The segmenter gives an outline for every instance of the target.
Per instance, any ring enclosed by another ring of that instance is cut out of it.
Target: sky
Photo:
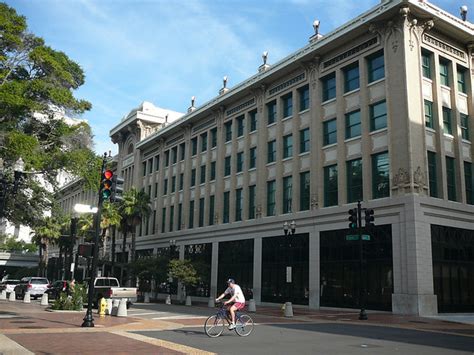
[[[277,62],[308,43],[308,39],[314,32],[312,24],[315,19],[321,20],[320,33],[325,34],[380,3],[380,0],[169,0],[6,0],[18,13],[26,17],[30,32],[43,38],[50,47],[64,52],[82,67],[86,76],[85,84],[76,91],[75,96],[91,101],[93,109],[80,117],[86,119],[93,128],[95,151],[99,154],[111,150],[114,155],[118,149],[109,139],[109,130],[119,123],[122,117],[145,101],[149,101],[159,107],[185,113],[195,95],[197,107],[217,96],[224,76],[228,76],[228,88],[234,86],[255,74],[262,63],[262,51],[268,51],[268,65]],[[458,16],[460,5],[467,5],[474,11],[474,0],[433,0],[432,3]]]

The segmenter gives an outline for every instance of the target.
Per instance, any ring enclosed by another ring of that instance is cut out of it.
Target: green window
[[[344,77],[344,92],[349,92],[358,89],[360,86],[359,66],[358,62],[356,62],[343,69]]]
[[[423,77],[427,78],[432,79],[431,60],[431,53],[423,50],[422,53],[422,69]]]
[[[337,165],[328,166],[324,167],[324,206],[333,206],[338,204],[338,178]]]
[[[155,183],[154,198],[157,198],[158,196],[158,183]]]
[[[453,135],[452,134],[452,126],[451,113],[451,109],[447,108],[448,107],[443,107],[442,109],[443,117],[443,121],[444,133]]]
[[[147,168],[146,170],[147,165],[147,161],[144,161],[142,164],[142,176],[146,176],[147,172]]]
[[[163,190],[163,195],[167,195],[168,191],[168,179],[164,179]]]
[[[169,230],[171,233],[174,229],[174,206],[170,206],[170,215],[169,226]]]
[[[267,216],[275,216],[276,214],[276,195],[275,197],[276,191],[276,184],[275,180],[271,181],[267,181]]]
[[[216,196],[212,195],[209,200],[209,219],[208,224],[210,225],[214,225],[215,206],[215,197]]]
[[[258,148],[254,147],[249,150],[249,169],[257,168],[256,167],[257,153],[257,149]]]
[[[171,192],[174,193],[176,189],[176,176],[174,176],[172,177],[171,188]]]
[[[429,128],[434,128],[433,115],[433,104],[431,101],[425,100],[424,101],[424,112],[425,122],[425,126]]]
[[[206,166],[204,165],[203,164],[200,168],[200,184],[204,184],[206,179]]]
[[[332,73],[326,76],[321,79],[322,83],[322,102],[327,101],[332,99],[336,97],[336,77],[335,72]]]
[[[196,182],[196,169],[192,169],[191,172],[191,187],[195,186]]]
[[[276,161],[276,140],[274,140],[267,143],[267,163],[271,163]]]
[[[428,160],[428,169],[429,189],[429,193],[431,197],[438,197],[437,184],[437,170],[436,153],[430,151],[429,150],[427,154]]]
[[[183,190],[184,184],[184,175],[182,172],[179,177],[179,189],[180,191]]]
[[[153,158],[152,158],[148,160],[148,174],[152,174],[153,170]]]
[[[445,86],[449,86],[449,61],[444,60],[440,59],[439,65],[440,75],[440,84]]]
[[[381,79],[384,78],[385,74],[384,63],[384,55],[383,50],[382,50],[368,57],[367,61],[368,73],[368,82],[370,83]]]
[[[235,211],[235,221],[240,221],[242,220],[242,216],[243,200],[242,188],[238,188],[240,189],[236,189]]]
[[[195,203],[194,200],[192,201],[190,201],[189,218],[189,224],[188,222],[189,228],[194,228],[194,207]]]
[[[160,156],[158,154],[155,158],[155,171],[159,171],[160,160]]]
[[[309,85],[306,85],[298,89],[299,99],[299,112],[309,109],[310,98],[309,95]]]
[[[469,127],[469,116],[465,114],[460,114],[460,122],[461,128],[462,138],[466,140],[470,140]]]
[[[390,196],[389,175],[389,159],[388,152],[372,155],[372,193],[374,199],[379,198],[388,197]]]
[[[255,212],[256,190],[256,185],[252,185],[250,186],[249,187],[249,191],[248,210],[248,219],[255,219]]]
[[[244,135],[244,115],[240,116],[236,119],[237,125],[237,136],[240,137]]]
[[[387,114],[386,101],[381,101],[383,102],[380,102],[370,106],[370,123],[371,131],[382,129],[387,127]]]
[[[173,148],[172,149],[172,164],[176,164],[178,159],[178,148],[177,146]]]
[[[337,126],[336,119],[334,119],[327,121],[323,122],[323,139],[324,145],[326,145],[333,144],[337,142]]]
[[[211,147],[213,148],[217,146],[217,128],[213,128],[211,131]]]
[[[186,147],[185,143],[181,143],[183,144],[180,144],[180,159],[182,162],[185,158],[185,147]]]
[[[216,162],[214,161],[215,162],[211,162],[211,170],[210,175],[211,173],[210,180],[213,181],[214,181],[216,177]]]
[[[197,154],[197,150],[198,146],[197,137],[196,137],[191,140],[192,154],[193,156]]]
[[[179,203],[178,208],[178,221],[177,230],[181,230],[182,222],[182,203]]]
[[[165,206],[162,210],[162,217],[161,232],[164,233],[166,229],[166,208]]]
[[[361,135],[361,119],[360,110],[356,110],[358,111],[351,112],[345,115],[346,123],[346,129],[345,133],[346,139],[357,137]]]
[[[231,120],[225,123],[225,134],[226,142],[228,142],[232,140],[232,120]]]
[[[153,213],[152,232],[153,236],[156,232],[156,217],[157,213],[156,212],[158,211],[154,210]]]
[[[311,129],[307,128],[300,131],[300,154],[303,153],[308,152],[310,149],[310,130]]]
[[[224,203],[223,210],[223,223],[229,223],[229,219],[230,201],[230,192],[228,191],[226,192],[224,192],[224,198],[223,205]]]
[[[283,156],[284,160],[286,158],[292,157],[293,153],[293,141],[291,133],[290,135],[284,136],[283,139]]]
[[[456,201],[456,186],[455,163],[455,159],[450,157],[446,157],[446,166],[447,184],[448,200],[455,201]]]
[[[199,218],[199,227],[203,227],[204,225],[204,220],[205,206],[205,202],[204,198],[200,198],[199,201],[199,214],[198,212]]]
[[[283,213],[291,213],[292,211],[292,178],[293,177],[289,176],[283,178],[283,207],[282,209]]]
[[[363,199],[363,194],[362,171],[362,159],[356,159],[347,162],[347,202],[350,203],[358,201]]]
[[[237,173],[238,173],[243,171],[244,159],[244,157],[243,152],[239,152],[238,154],[237,152],[237,167],[236,165]]]
[[[472,168],[472,164],[468,162],[464,162],[464,172],[465,182],[466,196],[466,200],[467,204],[474,204],[473,193],[473,179]]]
[[[229,176],[231,173],[231,156],[227,156],[226,158],[225,156],[224,167],[224,176]]]
[[[287,117],[292,116],[293,106],[292,93],[290,93],[282,97],[283,105],[283,117]]]
[[[201,136],[201,152],[205,152],[207,149],[208,142],[208,138],[207,133],[203,133]]]
[[[310,172],[308,171],[309,172],[304,172],[300,173],[300,211],[310,210]]]
[[[466,74],[467,70],[464,68],[458,66],[457,69],[457,77],[458,91],[462,93],[467,93],[466,82]]]
[[[254,110],[249,113],[250,125],[250,132],[256,131],[257,129],[257,110]]]
[[[165,152],[165,167],[168,167],[170,164],[170,152],[169,150]]]
[[[268,126],[276,121],[276,110],[277,108],[276,101],[272,101],[272,102],[266,104],[267,110],[267,116],[268,122],[267,120]]]

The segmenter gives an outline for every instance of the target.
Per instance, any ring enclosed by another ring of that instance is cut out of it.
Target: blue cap
[[[235,280],[231,278],[230,277],[227,281],[227,284],[231,283],[235,284]]]

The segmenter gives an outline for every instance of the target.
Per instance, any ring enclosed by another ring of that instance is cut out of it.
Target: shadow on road
[[[327,323],[306,323],[302,324],[272,324],[267,326],[281,328],[285,328],[294,330],[311,331],[336,335],[341,335],[380,340],[419,345],[436,347],[454,350],[467,351],[472,352],[474,348],[474,337],[470,337],[424,331],[378,326],[353,324]]]

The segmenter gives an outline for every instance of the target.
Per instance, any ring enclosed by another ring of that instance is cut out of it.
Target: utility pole
[[[357,222],[358,226],[359,248],[360,259],[359,276],[359,299],[360,307],[359,320],[367,320],[368,318],[365,309],[365,303],[363,299],[363,294],[364,296],[363,289],[363,252],[362,229],[362,212],[361,203],[362,202],[358,201],[357,206]]]

